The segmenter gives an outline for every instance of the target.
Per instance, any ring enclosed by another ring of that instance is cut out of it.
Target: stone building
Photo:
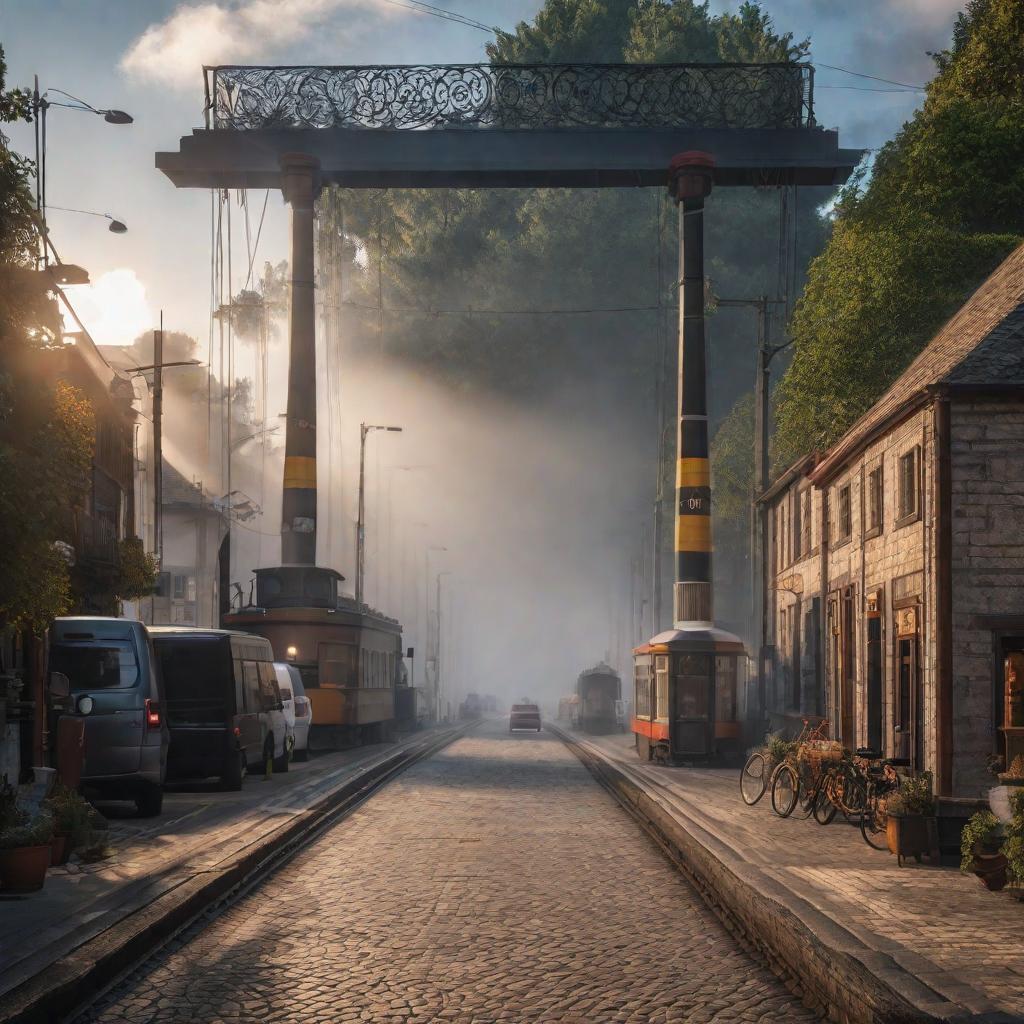
[[[830,450],[804,459],[782,475],[761,499],[768,509],[771,559],[767,570],[769,667],[765,701],[774,726],[795,728],[801,717],[823,715],[846,747],[871,746],[934,773],[938,793],[947,798],[978,798],[993,782],[986,763],[1024,735],[1008,709],[1021,705],[1020,692],[1010,700],[1007,681],[1024,680],[1024,249],[1014,251],[921,352],[878,401]]]

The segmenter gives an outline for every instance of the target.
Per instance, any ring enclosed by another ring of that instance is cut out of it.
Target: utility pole
[[[163,369],[163,314],[161,310],[160,319],[160,328],[154,332],[153,424],[154,440],[154,542],[159,563],[162,569],[163,541],[163,518],[162,514],[163,496],[162,451],[162,415],[163,393],[162,377]]]
[[[403,428],[396,426],[376,425],[360,423],[360,451],[359,474],[356,552],[356,592],[355,597],[357,605],[362,605],[365,574],[365,452],[367,436],[373,431],[381,430],[391,432],[402,432]]]
[[[718,307],[751,307],[757,312],[757,364],[755,380],[755,408],[754,441],[755,468],[751,512],[751,586],[753,610],[752,625],[756,628],[758,647],[758,719],[763,719],[766,711],[765,680],[765,663],[768,634],[768,582],[765,570],[768,564],[767,510],[756,502],[767,488],[769,476],[770,363],[774,356],[789,346],[791,341],[774,347],[770,343],[769,308],[774,305],[786,306],[785,300],[770,299],[763,295],[756,298],[716,299]]]
[[[435,672],[436,678],[436,719],[440,720],[442,704],[441,695],[442,691],[441,680],[441,649],[442,645],[441,602],[441,577],[452,575],[450,571],[442,571],[437,574],[436,581],[436,664]]]

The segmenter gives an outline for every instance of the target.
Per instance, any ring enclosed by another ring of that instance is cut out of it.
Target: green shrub
[[[968,821],[961,832],[961,872],[970,872],[973,866],[975,846],[994,849],[999,837],[1001,829],[999,819],[989,809],[975,813]]]
[[[68,834],[70,838],[71,848],[75,850],[89,846],[94,842],[95,831],[92,824],[93,808],[78,792],[58,784],[46,802],[54,817],[56,831]]]
[[[901,782],[899,790],[889,797],[886,803],[887,813],[895,816],[906,815],[935,815],[935,800],[932,788],[932,772],[925,771],[917,775],[904,778]]]
[[[0,831],[0,849],[11,849],[23,847],[45,845],[52,841],[54,832],[54,825],[53,816],[46,810],[42,810],[32,818],[23,812],[23,819],[21,823],[12,825]]]
[[[1019,884],[1024,884],[1024,790],[1020,790],[1010,796],[1012,815],[1011,823],[1005,828],[1005,839],[1002,850],[1008,861],[1008,872],[1012,880]]]

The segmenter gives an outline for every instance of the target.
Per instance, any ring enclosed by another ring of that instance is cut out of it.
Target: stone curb
[[[134,912],[6,993],[0,1013],[0,1024],[51,1024],[70,1016],[219,901],[231,895],[233,891],[275,867],[298,849],[309,834],[350,810],[396,774],[462,736],[474,723],[470,722],[427,738],[418,737],[356,773],[253,845],[240,852],[223,867],[201,871]]]
[[[996,1010],[983,996],[964,984],[960,1003],[933,989],[911,970],[912,954],[893,942],[876,949],[742,858],[678,807],[672,805],[604,752],[549,723],[546,727],[563,741],[650,835],[693,884],[731,932],[763,956],[775,971],[795,982],[807,1000],[840,1024],[1018,1024],[1023,1018]]]

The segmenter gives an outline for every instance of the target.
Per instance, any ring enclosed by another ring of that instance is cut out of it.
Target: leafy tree
[[[1024,90],[1019,72],[1024,32],[1024,9],[1018,0],[974,0],[957,22],[952,48],[936,56],[938,75],[929,83],[923,108],[877,156],[869,182],[862,176],[843,191],[830,244],[810,268],[808,286],[792,318],[795,357],[779,389],[775,461],[780,468],[812,448],[829,446],[864,413],[938,329],[1024,235]]]
[[[36,273],[33,258],[40,241],[29,184],[33,164],[10,151],[7,138],[0,133],[0,553],[0,624],[40,631],[53,617],[66,611],[74,601],[69,566],[72,514],[87,492],[92,453],[93,417],[91,406],[79,390],[66,384],[53,384],[48,373],[49,351],[59,337],[60,325],[56,304]],[[26,90],[5,90],[6,65],[0,48],[0,122],[29,119],[31,110]]]

